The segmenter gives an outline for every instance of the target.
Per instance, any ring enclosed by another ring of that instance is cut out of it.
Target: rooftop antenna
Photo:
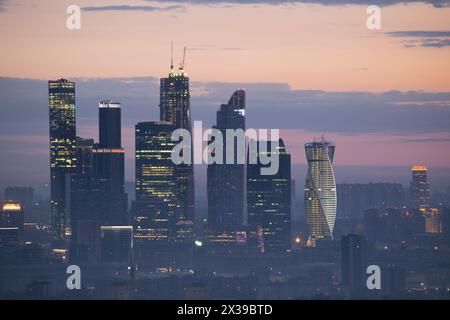
[[[172,71],[174,67],[173,62],[173,40],[171,43],[171,71]]]
[[[182,63],[180,64],[180,68],[179,68],[180,70],[184,70],[185,64],[186,52],[187,48],[185,46],[183,52]]]

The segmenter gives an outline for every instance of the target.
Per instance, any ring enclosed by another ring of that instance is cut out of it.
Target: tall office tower
[[[336,217],[336,207],[337,203],[336,186],[332,164],[335,151],[334,145],[323,139],[319,142],[306,143],[305,147],[308,164],[308,169],[305,186],[305,197],[304,201],[307,215],[307,222],[309,233],[309,243],[314,246],[317,239],[332,239],[334,226]]]
[[[124,150],[121,146],[121,107],[120,103],[113,102],[106,100],[99,103],[99,143],[93,149],[93,176],[94,180],[93,193],[97,194],[98,206],[95,215],[101,225],[112,226],[128,225],[127,212],[127,196],[124,191]]]
[[[175,240],[177,232],[177,224],[179,217],[182,212],[178,195],[176,171],[176,166],[172,161],[171,156],[171,152],[176,143],[171,141],[171,135],[176,127],[170,122],[153,121],[138,123],[135,129],[136,149],[135,162],[136,174],[135,183],[135,194],[136,200],[134,204],[133,216],[134,236],[137,241],[144,242],[147,240]]]
[[[174,124],[176,128],[187,129],[192,135],[192,129],[190,113],[190,100],[189,77],[184,71],[183,63],[178,71],[174,71],[173,66],[167,78],[162,78],[160,84],[160,120]],[[194,169],[193,164],[179,164],[176,169],[176,174],[178,182],[179,196],[182,208],[182,218],[180,224],[187,220],[193,222],[194,220],[195,203],[194,188]],[[191,152],[194,150],[191,146]]]
[[[248,227],[251,234],[250,239],[258,248],[260,252],[283,252],[290,249],[291,238],[291,157],[285,147],[283,140],[280,139],[274,155],[271,151],[273,141],[259,141],[257,144],[257,164],[247,164],[247,199]],[[266,153],[274,158],[278,155],[279,165],[279,169],[277,173],[273,175],[262,175],[261,168],[270,166],[261,163],[261,154]],[[250,145],[255,142],[250,141]]]
[[[331,143],[322,138],[319,142],[314,141],[305,145],[306,157],[308,161],[308,172],[306,177],[305,190],[305,196],[306,218],[308,227],[310,244],[314,246],[317,239],[333,239],[333,233],[334,223],[336,219],[336,184],[332,165],[334,156],[335,146]]]
[[[341,280],[347,294],[351,298],[361,298],[364,292],[366,259],[366,248],[365,239],[358,235],[352,234],[342,237],[341,242]]]
[[[95,195],[92,190],[93,184],[93,159],[94,139],[86,139],[77,137],[76,142],[76,149],[77,167],[74,174],[69,174],[70,178],[66,180],[66,200],[68,204],[66,207],[68,215],[70,219],[71,235],[71,246],[72,250],[77,250],[77,252],[71,252],[71,258],[74,256],[81,256],[80,250],[85,250],[87,255],[87,251],[93,251],[93,245],[87,245],[82,239],[82,235],[89,231],[90,235],[95,235],[95,232],[91,232],[96,228],[87,226],[86,221],[93,221],[96,209],[95,204]]]
[[[53,81],[49,81],[49,112],[50,134],[50,169],[51,177],[50,181],[51,187],[51,225],[56,239],[61,240],[65,238],[65,228],[67,227],[66,214],[65,191],[65,180],[66,174],[73,173],[76,167],[76,157],[75,153],[76,147],[75,93],[75,83],[64,79],[61,79]]]
[[[227,152],[226,147],[228,142],[226,133],[226,129],[239,130],[245,131],[245,90],[238,90],[233,93],[228,103],[221,105],[220,109],[217,113],[217,124],[214,128],[220,130],[223,136],[223,147],[224,145],[222,164],[212,164],[208,165],[207,174],[208,217],[208,224],[211,231],[223,231],[221,230],[233,231],[241,228],[244,223],[245,187],[245,164],[238,164],[238,152],[245,156],[245,139],[241,146],[241,150],[237,151],[238,145],[238,139],[236,135],[234,138],[234,158],[233,164],[226,164]]]
[[[0,202],[0,246],[11,245],[19,244],[22,240],[23,236],[24,224],[24,214],[22,206],[20,202],[12,200],[8,200]]]
[[[427,167],[423,166],[412,166],[412,180],[410,186],[410,198],[411,207],[416,208],[428,208],[430,200],[430,188],[429,184],[427,180]]]

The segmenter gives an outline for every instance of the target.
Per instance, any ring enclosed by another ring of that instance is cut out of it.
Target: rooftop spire
[[[173,62],[173,40],[171,43],[171,71],[172,71],[174,67]]]

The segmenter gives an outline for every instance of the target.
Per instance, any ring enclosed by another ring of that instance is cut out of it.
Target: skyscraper
[[[98,193],[98,203],[96,215],[97,219],[102,225],[111,226],[120,226],[127,225],[127,196],[124,191],[124,156],[125,152],[121,145],[121,105],[119,103],[106,100],[99,103],[99,144],[93,148],[93,177],[95,180],[94,192]]]
[[[267,152],[268,154],[275,155],[271,152],[273,141],[257,141],[257,164],[247,164],[247,197],[248,227],[251,234],[251,242],[258,246],[259,252],[283,252],[290,249],[291,238],[291,157],[285,147],[283,140],[279,139],[278,145],[276,149],[276,153],[279,158],[279,169],[277,173],[273,175],[261,175],[261,168],[267,166],[261,163],[260,158],[262,153]],[[264,147],[261,145],[268,144]]]
[[[244,223],[245,193],[245,164],[238,164],[237,137],[234,138],[234,164],[226,164],[226,151],[227,139],[226,130],[230,129],[234,130],[241,129],[245,131],[245,90],[238,90],[233,93],[228,103],[221,105],[220,109],[217,113],[217,124],[215,128],[221,131],[224,139],[223,142],[224,148],[222,164],[212,164],[208,165],[207,174],[208,217],[208,223],[210,230],[217,231],[225,230],[232,231],[241,227]],[[245,155],[245,142],[240,151]]]
[[[190,98],[189,77],[184,71],[183,65],[176,71],[172,68],[167,78],[162,78],[160,84],[160,120],[174,124],[177,129],[187,129],[192,135],[192,129],[190,113]],[[181,220],[194,221],[195,200],[194,191],[194,169],[193,164],[181,164],[176,167],[176,173],[179,199],[181,203],[182,213]]]
[[[75,83],[64,79],[60,79],[53,81],[49,81],[49,112],[50,134],[50,157],[51,211],[51,225],[56,239],[61,240],[65,238],[65,229],[67,226],[65,195],[65,182],[66,174],[73,173],[76,167],[76,157],[75,153],[76,135],[75,104]]]
[[[176,143],[171,141],[171,134],[176,127],[170,122],[152,121],[148,122],[137,123],[135,131],[136,145],[135,167],[136,169],[135,190],[136,200],[134,206],[133,223],[135,232],[134,236],[138,241],[142,242],[146,240],[176,240],[177,224],[181,212],[181,208],[178,193],[176,171],[176,166],[172,161],[171,156],[171,152]]]
[[[412,208],[428,208],[430,200],[430,188],[429,184],[427,180],[427,170],[428,170],[426,166],[412,166],[412,180],[410,186],[410,202]]]
[[[342,237],[341,244],[341,280],[347,294],[351,298],[360,298],[362,297],[365,281],[364,274],[365,276],[366,258],[366,248],[365,239],[358,235],[351,234],[346,236]]]
[[[305,199],[304,199],[306,210],[310,244],[315,245],[316,239],[333,238],[333,229],[335,224],[337,199],[336,192],[336,186],[332,164],[335,151],[334,145],[323,139],[319,142],[306,143],[305,147],[308,164],[308,169],[305,186]]]
[[[71,235],[71,259],[85,255],[93,258],[94,254],[95,245],[91,243],[87,244],[83,239],[83,234],[89,233],[89,236],[95,236],[95,229],[96,225],[94,212],[97,210],[95,202],[95,198],[97,195],[93,193],[93,157],[94,139],[84,139],[77,136],[76,143],[76,156],[78,165],[74,173],[69,175],[71,179],[66,179],[66,196],[68,215],[70,217]],[[87,226],[87,221],[90,221],[91,226]]]

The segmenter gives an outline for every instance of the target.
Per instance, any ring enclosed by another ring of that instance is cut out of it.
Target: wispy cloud
[[[327,5],[367,5],[376,4],[382,6],[393,5],[401,3],[426,3],[432,5],[436,7],[450,7],[450,0],[380,0],[376,1],[366,0],[218,0],[220,1],[214,0],[145,0],[147,1],[158,2],[162,3],[169,2],[179,2],[203,5],[224,4],[260,4],[279,5],[297,3],[303,3]]]
[[[8,0],[0,0],[0,11],[3,11],[5,8],[5,4],[6,4]]]
[[[437,48],[442,48],[450,46],[450,31],[419,31],[402,31],[386,32],[385,35],[392,37],[403,38],[403,43],[404,47],[410,48],[414,47]]]
[[[386,32],[385,34],[391,37],[418,37],[422,38],[441,37],[450,37],[450,31],[419,31],[415,30],[417,31],[402,31]]]
[[[186,7],[179,5],[175,5],[162,7],[154,6],[145,6],[139,5],[141,6],[125,5],[111,5],[109,6],[91,6],[82,8],[83,11],[93,12],[108,11],[143,11],[147,12],[164,11],[171,11],[184,12]]]

